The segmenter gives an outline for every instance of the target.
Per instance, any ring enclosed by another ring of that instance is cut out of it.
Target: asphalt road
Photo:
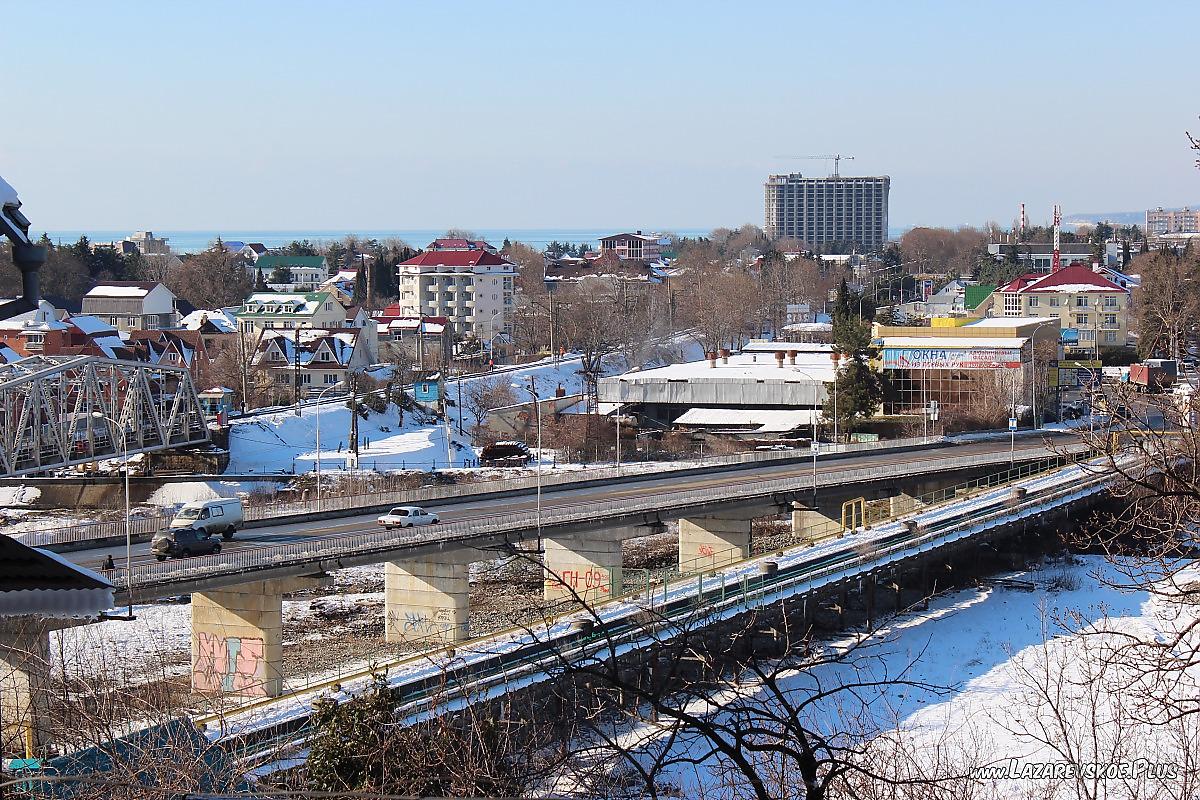
[[[710,489],[716,494],[723,487],[739,486],[751,481],[812,475],[811,460],[798,463],[777,464],[699,475],[654,477],[617,484],[558,490],[549,487],[542,495],[542,508],[561,508],[580,503],[641,497],[662,492]],[[222,554],[246,548],[265,548],[313,537],[348,535],[379,530],[375,513],[315,522],[289,523],[240,531],[232,541],[222,542]],[[818,462],[818,473],[928,459],[938,452],[953,457],[1009,451],[1010,442],[1006,439],[961,444],[938,448],[849,457]],[[429,505],[443,522],[453,522],[536,509],[536,494],[531,490],[527,495],[471,500]],[[124,564],[125,546],[120,545],[65,553],[63,557],[82,565],[98,569],[107,555],[112,555],[118,569]],[[132,548],[134,564],[155,561],[148,543],[135,543]],[[1041,440],[1016,441],[1017,456],[1045,450]],[[1063,444],[1071,439],[1071,435],[1058,435]]]

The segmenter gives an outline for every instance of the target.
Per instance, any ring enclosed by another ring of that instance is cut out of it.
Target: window
[[[1081,341],[1095,341],[1095,330],[1080,330],[1080,337]]]
[[[1106,314],[1104,317],[1104,324],[1107,326],[1113,326],[1117,325],[1117,318],[1115,314]]]
[[[1085,308],[1088,306],[1087,297],[1076,297],[1074,303],[1075,307],[1081,307]]]
[[[1060,307],[1060,299],[1052,296],[1049,300],[1049,307]]]
[[[1116,309],[1118,306],[1118,299],[1112,296],[1104,297],[1104,306],[1107,308],[1111,308]]]
[[[1076,323],[1079,325],[1088,325],[1088,314],[1076,314]]]
[[[337,374],[329,373],[325,374],[323,380],[324,384],[329,385],[336,384],[339,380]]]
[[[289,374],[280,372],[276,374],[275,378],[277,384],[289,384]]]
[[[1105,333],[1105,342],[1110,344],[1116,343],[1117,339],[1117,333],[1110,331]]]
[[[311,384],[312,377],[311,373],[305,373],[301,375],[301,383],[305,385]]]
[[[1030,297],[1028,302],[1029,308],[1034,308],[1039,306],[1039,298],[1035,297]]]

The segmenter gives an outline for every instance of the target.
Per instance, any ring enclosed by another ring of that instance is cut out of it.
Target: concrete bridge
[[[287,743],[289,759],[304,742],[305,723],[315,704],[325,699],[344,700],[367,687],[381,674],[402,699],[395,718],[411,722],[492,697],[532,687],[553,677],[564,662],[612,658],[653,644],[661,619],[704,619],[708,625],[784,600],[810,620],[823,598],[837,597],[844,607],[849,591],[862,594],[870,618],[877,582],[902,581],[905,569],[922,576],[916,590],[928,595],[924,563],[945,564],[972,558],[975,548],[1054,516],[1069,515],[1072,505],[1100,498],[1111,477],[1087,466],[1069,466],[924,510],[808,548],[803,546],[683,576],[677,582],[596,606],[585,615],[589,624],[579,625],[580,615],[572,614],[526,629],[511,631],[343,675],[295,691],[287,698],[263,698],[200,720],[210,727],[210,737],[223,739],[236,749],[273,753],[273,743]]]
[[[258,539],[221,555],[156,563],[144,551],[128,576],[121,568],[107,573],[118,588],[118,604],[192,594],[192,684],[200,692],[270,698],[282,693],[282,596],[316,584],[329,572],[359,565],[385,563],[385,635],[388,641],[448,645],[468,639],[469,564],[540,543],[545,567],[544,595],[549,601],[576,595],[590,601],[603,602],[623,592],[622,541],[662,530],[666,521],[679,520],[678,566],[681,573],[717,569],[750,557],[752,519],[790,512],[795,533],[841,529],[843,503],[856,498],[851,527],[860,527],[866,502],[882,503],[888,513],[912,509],[913,497],[957,486],[972,478],[1058,455],[1042,443],[1024,443],[1011,457],[1008,443],[985,442],[962,447],[857,457],[821,465],[815,477],[809,464],[793,463],[707,474],[644,476],[641,480],[577,487],[566,485],[543,497],[540,514],[528,492],[513,496],[460,498],[438,507],[443,525],[398,531],[379,531],[371,515],[346,518],[341,524],[307,520],[258,531]],[[48,633],[30,641],[28,633],[2,632],[12,652],[45,652]],[[24,685],[38,685],[39,664],[10,659],[3,666]],[[96,548],[68,554],[77,563],[93,565],[108,551]]]

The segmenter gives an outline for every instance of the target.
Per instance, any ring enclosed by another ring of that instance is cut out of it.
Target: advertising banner
[[[1021,355],[1019,349],[995,348],[885,348],[883,352],[883,368],[888,369],[980,369],[1013,368],[1019,367],[1021,363]]]

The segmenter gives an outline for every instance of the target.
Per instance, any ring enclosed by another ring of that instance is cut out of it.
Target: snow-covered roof
[[[806,322],[804,323],[794,323],[783,326],[783,331],[815,333],[832,332],[832,324],[825,322]]]
[[[97,337],[92,340],[92,343],[101,349],[107,357],[114,358],[120,357],[115,350],[127,347],[126,344],[119,336],[105,336],[103,337]]]
[[[817,410],[791,409],[749,409],[707,408],[700,407],[690,409],[674,421],[676,425],[728,428],[745,428],[757,433],[778,433],[790,431],[803,426],[812,427],[815,418],[819,424],[821,420],[821,412]]]
[[[832,360],[827,353],[800,352],[796,365],[784,364],[781,368],[772,355],[747,353],[731,355],[725,364],[719,357],[713,366],[706,360],[675,364],[657,368],[628,373],[609,380],[615,380],[626,383],[657,383],[675,381],[721,381],[730,382],[753,381],[799,383],[814,382],[831,382],[834,378]]]
[[[883,338],[883,346],[891,348],[955,349],[991,348],[1004,349],[1015,349],[1023,347],[1029,338],[973,337],[926,337],[888,336]]]
[[[301,314],[314,314],[322,304],[331,298],[327,291],[307,293],[284,293],[266,292],[252,293],[243,303],[241,314],[273,314],[278,313]]]
[[[0,617],[32,615],[56,618],[71,618],[94,617],[114,606],[113,585],[101,575],[85,567],[77,565],[50,551],[29,547],[8,536],[2,536],[0,543]]]
[[[1010,328],[1041,324],[1053,324],[1061,322],[1058,317],[990,317],[981,319],[969,323],[960,327],[981,329],[994,328]]]
[[[752,339],[741,347],[741,351],[747,353],[751,352],[760,353],[767,352],[772,353],[791,350],[801,352],[833,352],[833,344],[768,340],[760,339]],[[816,330],[831,330],[831,325],[822,323],[810,323],[814,325],[824,325]]]
[[[122,282],[108,282],[98,284],[86,293],[84,297],[145,297],[160,284],[149,282]]]
[[[260,362],[268,348],[273,344],[284,355],[284,362],[273,362],[294,364],[298,361],[300,365],[318,367],[325,365],[347,367],[352,357],[358,336],[358,330],[298,329],[300,341],[297,355],[295,338],[297,331],[267,331],[263,337],[259,358]],[[331,354],[332,360],[323,361],[315,356],[324,350]]]
[[[1074,264],[1062,268],[1056,272],[1038,275],[1032,274],[1021,276],[1000,289],[1001,292],[1018,293],[1044,292],[1048,293],[1127,292],[1125,288],[1111,281],[1085,264]]]
[[[214,310],[197,310],[185,316],[180,322],[180,326],[186,330],[199,330],[206,320],[223,333],[236,332],[237,325],[233,316],[221,308]]]
[[[93,316],[87,315],[71,316],[67,321],[83,333],[89,335],[94,335],[100,333],[115,333],[115,329],[110,325]]]

